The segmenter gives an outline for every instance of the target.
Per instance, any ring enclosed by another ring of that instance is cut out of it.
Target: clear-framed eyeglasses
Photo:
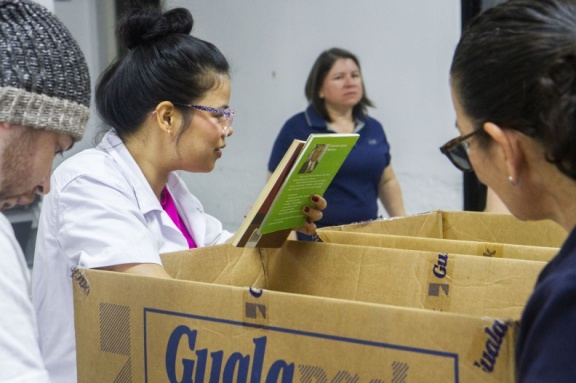
[[[206,106],[194,104],[184,104],[174,103],[177,105],[183,106],[199,110],[205,111],[216,114],[217,119],[220,124],[225,133],[232,127],[235,111],[229,108],[224,109],[214,108]]]

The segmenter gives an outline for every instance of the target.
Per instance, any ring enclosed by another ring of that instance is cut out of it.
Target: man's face
[[[72,139],[69,135],[38,129],[9,124],[5,122],[0,122],[0,210],[5,210],[18,205],[26,205],[32,203],[36,194],[42,195],[48,193],[50,189],[50,177],[54,156],[72,147]]]

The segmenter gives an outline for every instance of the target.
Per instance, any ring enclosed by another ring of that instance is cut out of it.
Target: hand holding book
[[[315,205],[316,209],[310,209],[306,213],[304,205],[310,206],[311,196],[321,196],[327,188],[358,139],[359,134],[311,134],[307,141],[294,140],[276,169],[271,176],[237,232],[232,242],[234,246],[243,247],[280,247],[286,240],[291,230],[298,230],[309,235],[314,234],[315,226],[313,222],[321,218],[321,210],[326,207],[326,201],[322,198],[322,205]]]
[[[327,201],[321,196],[315,194],[311,196],[311,200],[315,207],[307,205],[302,206],[302,211],[307,218],[306,219],[303,226],[299,228],[295,228],[294,230],[298,231],[310,236],[316,233],[316,226],[315,222],[322,218],[322,212],[327,206]]]

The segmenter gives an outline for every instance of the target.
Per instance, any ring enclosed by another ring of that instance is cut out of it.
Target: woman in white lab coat
[[[232,236],[217,219],[205,213],[201,203],[188,190],[176,171],[210,172],[224,152],[227,137],[233,134],[232,124],[234,112],[228,105],[230,94],[229,66],[221,52],[213,45],[189,35],[194,20],[187,10],[180,8],[163,13],[155,10],[133,10],[118,25],[118,36],[128,49],[127,55],[113,63],[101,76],[96,91],[97,108],[102,120],[112,128],[96,148],[86,150],[70,158],[57,168],[52,179],[51,192],[43,202],[38,232],[33,279],[33,300],[38,316],[41,348],[52,380],[59,382],[76,382],[76,375],[71,270],[77,266],[143,274],[152,276],[169,277],[163,268],[159,254],[191,248],[224,243]],[[308,218],[302,232],[312,234],[326,202],[321,196],[312,196],[310,206],[304,206],[302,211]]]

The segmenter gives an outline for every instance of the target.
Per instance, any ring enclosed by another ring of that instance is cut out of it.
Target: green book
[[[307,204],[312,205],[310,198],[313,194],[323,195],[360,136],[354,132],[353,134],[311,134],[306,141],[295,140],[285,154],[282,160],[268,181],[237,232],[232,242],[234,246],[243,247],[281,247],[286,240],[291,230],[304,226],[306,217],[300,209]]]

